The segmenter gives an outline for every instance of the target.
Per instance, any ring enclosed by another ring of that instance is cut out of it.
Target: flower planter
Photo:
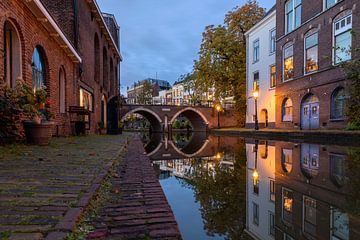
[[[49,144],[52,137],[52,134],[53,122],[46,122],[40,123],[40,124],[33,121],[24,121],[23,123],[26,137],[27,143],[36,145],[40,145],[44,146]]]

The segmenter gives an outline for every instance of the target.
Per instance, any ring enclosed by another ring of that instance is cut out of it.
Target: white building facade
[[[256,91],[258,93],[257,102],[257,115],[260,128],[275,128],[275,101],[276,67],[275,62],[276,40],[276,11],[274,6],[259,23],[258,23],[246,33],[247,44],[247,105],[246,128],[253,128],[255,125],[255,100],[252,94]]]

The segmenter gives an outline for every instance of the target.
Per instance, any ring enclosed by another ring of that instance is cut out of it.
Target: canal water
[[[322,142],[283,141],[208,135],[204,133],[174,133],[171,138],[165,136],[144,134],[142,136],[145,148],[159,177],[161,185],[177,220],[183,239],[187,240],[214,239],[333,239],[339,240],[360,239],[360,146],[343,146]]]

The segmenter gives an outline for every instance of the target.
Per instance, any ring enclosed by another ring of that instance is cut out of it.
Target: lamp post
[[[217,105],[216,108],[218,115],[218,128],[220,128],[220,114],[221,106],[219,105]]]
[[[255,106],[255,130],[259,130],[258,115],[257,106],[257,102],[258,96],[259,94],[257,90],[256,89],[253,93],[253,95]]]

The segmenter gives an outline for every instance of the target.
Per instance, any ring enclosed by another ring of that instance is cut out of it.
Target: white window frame
[[[269,33],[269,55],[273,55],[276,51],[276,28],[274,28],[270,30]],[[272,34],[274,32],[275,32],[274,43],[274,49],[272,49],[272,39],[273,41]]]
[[[313,32],[304,36],[304,42],[303,40],[304,46],[304,75],[308,75],[316,72],[319,71],[319,33],[320,32],[317,31]],[[306,39],[314,35],[317,34],[317,44],[316,46],[318,47],[317,51],[318,51],[317,55],[317,60],[318,70],[312,71],[307,72],[307,52],[306,43]]]
[[[259,38],[253,41],[253,63],[255,63],[259,62],[260,58],[260,40]],[[257,53],[258,53],[256,56],[255,51],[256,53],[255,48],[255,43],[258,43],[258,49]],[[257,57],[256,59],[254,58]]]
[[[333,49],[333,55],[332,59],[333,63],[334,66],[338,65],[349,60],[351,60],[352,56],[351,51],[350,54],[350,59],[337,62],[336,59],[336,37],[348,31],[351,31],[352,27],[353,19],[353,13],[351,13],[333,22],[333,27],[332,25],[333,31],[333,45],[332,43]],[[338,30],[336,30],[336,24],[349,17],[350,17],[351,17],[351,25],[349,28],[349,24],[346,24],[345,27],[341,28]],[[351,42],[351,46],[352,48],[352,44]]]
[[[302,0],[300,0],[301,3],[299,5],[295,6],[295,2],[296,0],[287,0],[284,5],[285,7],[284,11],[285,19],[285,34],[292,32],[296,29],[301,26],[302,18],[302,10],[301,8],[300,17],[300,25],[298,26],[296,26],[296,7],[298,7],[300,5],[302,9]],[[292,21],[292,29],[288,31],[288,17],[287,19],[288,14],[287,9],[287,4],[291,1],[292,1],[292,10],[293,14]]]
[[[270,82],[269,81],[270,85],[270,89],[272,89],[276,88],[277,83],[276,80],[277,80],[276,77],[277,68],[276,70],[276,64],[273,64],[269,66],[269,70]],[[275,84],[273,87],[271,84],[272,70],[273,67],[275,67]]]

